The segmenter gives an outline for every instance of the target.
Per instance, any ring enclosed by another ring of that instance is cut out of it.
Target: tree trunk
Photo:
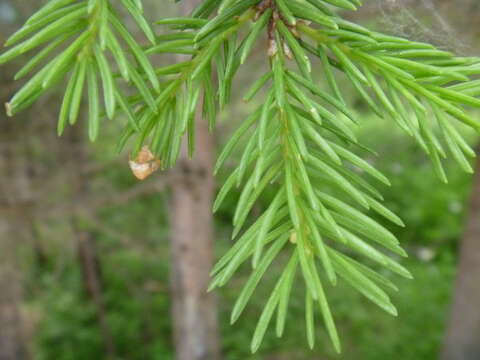
[[[467,217],[465,230],[460,251],[460,260],[449,324],[443,348],[442,360],[476,360],[480,359],[480,220],[480,155],[477,159],[476,170]],[[477,154],[480,154],[480,148],[477,148]]]
[[[213,240],[214,236],[212,210],[214,191],[213,166],[213,139],[208,130],[207,122],[203,119],[199,110],[196,120],[196,151],[193,159],[188,159],[187,153],[184,148],[175,172],[172,188],[171,208],[172,272],[172,308],[174,327],[174,338],[177,360],[216,360],[220,358],[219,337],[216,300],[214,294],[206,292],[209,281],[209,274],[213,261]],[[187,14],[195,7],[196,0],[184,0],[179,4],[182,14]]]
[[[212,141],[206,122],[199,118],[197,128],[197,148],[194,160],[188,159],[184,152],[176,169],[175,180],[172,186],[171,214],[172,248],[172,284],[174,335],[177,356],[177,360],[214,360],[219,359],[219,342],[216,301],[214,295],[206,291],[209,281],[209,273],[213,260],[213,233],[212,204],[214,188],[212,162],[213,158]]]
[[[108,359],[116,359],[116,354],[115,346],[110,327],[107,320],[107,314],[103,298],[100,263],[97,253],[93,236],[91,232],[79,230],[74,224],[78,255],[80,264],[85,291],[88,297],[95,307],[98,322],[106,354]]]
[[[23,360],[29,358],[25,341],[25,336],[23,326],[23,317],[20,311],[20,305],[23,298],[22,294],[21,277],[16,262],[16,247],[13,242],[19,239],[14,230],[14,223],[10,222],[11,218],[6,218],[2,217],[0,221],[0,322],[0,360]]]
[[[0,171],[1,175],[0,182],[0,360],[21,360],[29,358],[26,343],[25,322],[20,309],[23,301],[23,286],[17,251],[20,246],[29,240],[30,230],[30,208],[32,196],[31,187],[31,176],[23,145],[20,138],[24,128],[5,119],[3,115],[0,115]]]
[[[0,360],[24,360],[29,358],[27,342],[26,320],[20,308],[23,302],[23,291],[22,274],[18,258],[18,248],[29,240],[30,230],[30,207],[32,198],[31,173],[24,139],[28,114],[14,121],[7,118],[3,110],[0,110],[0,269]],[[4,43],[3,35],[11,33],[17,19],[17,14],[14,10],[13,3],[3,1],[0,16],[0,43]],[[12,94],[13,88],[11,77],[14,66],[9,66],[0,70],[0,99],[6,99]]]
[[[73,128],[69,129],[67,134],[65,134],[61,144],[64,147],[61,152],[63,156],[63,163],[70,165],[65,165],[64,169],[69,175],[69,183],[71,187],[71,217],[70,221],[76,245],[78,259],[81,270],[83,283],[86,296],[93,305],[95,309],[98,324],[107,359],[116,359],[116,349],[111,330],[107,320],[107,312],[104,301],[101,272],[101,264],[97,253],[94,234],[84,229],[79,225],[82,212],[76,214],[78,204],[89,195],[88,182],[88,178],[81,172],[79,164],[87,163],[88,157],[85,141],[83,136],[85,128],[84,123],[80,123]],[[88,211],[85,208],[81,211]]]

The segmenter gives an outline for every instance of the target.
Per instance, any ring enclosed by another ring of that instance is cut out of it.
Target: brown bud
[[[132,172],[137,179],[142,180],[146,179],[146,178],[159,169],[161,161],[155,157],[148,147],[146,145],[142,147],[135,160],[129,160],[129,165]]]

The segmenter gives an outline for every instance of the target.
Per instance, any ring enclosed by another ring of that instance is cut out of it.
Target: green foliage
[[[413,139],[404,138],[401,129],[392,129],[387,122],[380,123],[369,115],[365,114],[363,127],[358,133],[359,140],[382,153],[381,157],[373,157],[365,154],[373,164],[392,180],[392,187],[382,192],[385,198],[384,204],[398,213],[408,226],[400,229],[387,225],[407,246],[416,245],[431,246],[435,248],[444,247],[455,247],[459,236],[463,230],[463,217],[468,196],[471,189],[471,176],[461,170],[453,158],[445,159],[444,164],[449,180],[449,184],[438,183],[437,179],[431,175],[431,168],[428,159],[414,143]],[[470,143],[474,143],[474,133],[463,132]]]
[[[62,134],[67,124],[73,124],[77,121],[84,91],[88,92],[89,116],[89,134],[91,141],[97,138],[103,111],[108,118],[113,118],[118,106],[128,115],[132,115],[128,98],[123,93],[120,82],[122,78],[136,88],[140,95],[137,99],[153,106],[153,92],[159,89],[159,81],[144,51],[124,26],[113,6],[106,0],[75,1],[71,0],[52,0],[28,19],[25,25],[8,39],[5,45],[12,47],[0,56],[0,65],[30,51],[38,51],[15,76],[15,79],[23,78],[38,69],[6,105],[7,113],[11,116],[33,103],[48,90],[68,77],[67,85],[58,121],[58,133]],[[143,15],[140,1],[122,0],[122,4],[136,21],[151,42],[155,44],[155,37]],[[119,75],[114,73],[107,58],[107,54],[111,55],[118,65]],[[100,107],[100,94],[97,83],[99,78],[103,86],[103,96],[104,110]],[[138,129],[134,116],[127,116],[133,128]],[[147,86],[146,79],[151,82],[152,90]]]
[[[382,150],[383,156],[375,159],[376,166],[389,174],[397,174],[389,167],[398,167],[391,161],[402,155],[398,160],[403,166],[402,176],[392,178],[393,186],[384,190],[387,203],[397,206],[402,217],[409,220],[409,226],[398,235],[411,254],[410,259],[402,259],[402,265],[409,268],[415,277],[415,281],[399,279],[394,282],[402,290],[392,295],[399,312],[399,320],[377,310],[341,280],[336,287],[326,286],[344,346],[341,358],[351,360],[397,358],[408,360],[425,359],[436,359],[441,345],[456,266],[456,253],[453,246],[436,246],[429,234],[445,234],[444,227],[448,225],[452,245],[460,236],[459,226],[463,220],[444,211],[450,199],[462,199],[468,188],[469,176],[454,168],[452,159],[447,166],[452,187],[442,186],[438,195],[424,193],[425,189],[438,185],[424,158],[419,167],[419,154],[412,142],[398,131],[391,131],[387,123],[380,127],[375,119],[366,119],[365,130],[358,133],[358,138]],[[168,288],[169,269],[168,228],[164,221],[166,214],[161,196],[145,196],[120,207],[116,206],[101,211],[101,225],[114,230],[121,235],[118,239],[95,231],[102,268],[103,293],[107,303],[107,322],[112,329],[118,357],[136,359],[173,359]],[[104,352],[99,325],[89,299],[84,295],[74,254],[69,253],[62,244],[69,248],[69,235],[50,222],[41,242],[48,252],[50,267],[41,271],[34,269],[30,272],[31,286],[37,289],[25,308],[34,310],[40,320],[36,328],[34,352],[39,359],[73,359],[77,360],[103,358]],[[231,305],[239,295],[238,285],[249,279],[249,266],[242,267],[236,275],[233,285],[219,289],[223,355],[226,360],[284,358],[295,360],[305,360],[315,358],[337,359],[322,330],[318,329],[317,345],[313,352],[301,345],[306,342],[304,289],[301,283],[292,287],[292,295],[288,305],[288,317],[283,339],[278,339],[275,331],[266,331],[261,350],[254,355],[250,354],[249,345],[256,321],[283,265],[283,261],[277,261],[266,272],[259,287],[234,327],[229,326]],[[120,167],[112,166],[95,180],[110,183],[114,191],[121,191],[132,185],[132,177]],[[217,250],[220,254],[230,246],[228,217],[223,215],[235,205],[230,199],[217,218]],[[414,254],[417,247],[430,245],[438,254],[432,262],[421,262]],[[112,156],[105,151],[105,143],[95,143],[95,155],[101,161]],[[400,203],[401,195],[408,192],[408,199]],[[395,280],[392,274],[382,271],[389,279]],[[268,204],[268,197],[263,197],[260,204]],[[417,171],[421,172],[417,177],[410,176]],[[52,239],[52,234],[58,234],[58,239]],[[157,215],[145,218],[146,213]],[[133,242],[125,245],[125,238]],[[445,200],[437,199],[443,193]],[[422,199],[415,202],[410,199]]]
[[[106,0],[78,1],[52,0],[6,42],[12,45],[32,35],[0,56],[0,64],[45,44],[38,63],[66,40],[72,41],[29,80],[6,106],[10,115],[29,105],[66,75],[70,73],[58,125],[60,134],[68,122],[75,123],[84,86],[88,89],[90,137],[96,139],[103,112],[112,119],[118,107],[125,112],[129,121],[120,140],[120,148],[135,134],[134,153],[147,142],[166,168],[175,164],[183,137],[187,137],[190,155],[195,151],[195,113],[202,99],[202,112],[213,129],[218,110],[229,104],[234,78],[264,31],[268,35],[268,47],[264,52],[271,69],[255,83],[245,96],[247,100],[264,93],[264,100],[235,132],[220,156],[216,169],[220,169],[241,138],[249,137],[238,166],[223,185],[215,204],[217,210],[229,194],[239,187],[240,197],[233,217],[235,244],[220,260],[212,271],[212,288],[225,285],[243,263],[251,259],[252,273],[233,308],[232,323],[238,319],[263,277],[274,264],[282,267],[260,316],[251,345],[253,353],[258,349],[272,319],[276,315],[277,336],[281,336],[285,327],[292,285],[300,278],[304,285],[308,345],[314,347],[314,318],[319,313],[336,351],[340,352],[340,343],[327,296],[340,279],[390,314],[398,314],[388,294],[395,287],[379,268],[384,268],[406,278],[412,276],[392,255],[407,256],[392,232],[375,220],[377,214],[402,227],[403,221],[383,205],[378,183],[390,184],[388,179],[355,152],[366,147],[359,142],[353,130],[360,122],[353,110],[345,101],[337,81],[338,75],[346,76],[369,108],[382,118],[391,119],[418,143],[429,156],[440,179],[447,182],[442,162],[449,152],[464,170],[471,172],[468,158],[476,155],[457,130],[456,123],[463,123],[478,131],[480,124],[464,110],[464,105],[480,108],[480,84],[470,79],[480,72],[480,59],[460,58],[427,44],[377,33],[336,16],[335,7],[354,9],[360,4],[355,0],[204,0],[189,17],[162,19],[156,23],[172,31],[155,37],[144,18],[138,2],[122,1],[152,44],[141,48],[123,26],[110,3]],[[153,70],[147,55],[164,53],[191,55],[190,59]],[[251,209],[267,189],[274,199],[261,215],[247,226]],[[325,92],[314,79],[312,64],[317,58],[331,92]],[[132,96],[124,96],[116,82],[122,77],[138,91]],[[105,54],[107,49],[116,60],[119,73],[110,67]],[[100,109],[97,79],[102,81],[104,110]],[[125,46],[119,44],[115,36],[120,37]]]
[[[169,336],[153,338],[151,334],[166,334],[171,331],[169,319],[164,313],[168,313],[169,301],[167,293],[163,288],[169,286],[164,280],[168,278],[164,267],[158,265],[158,257],[148,256],[140,251],[119,249],[101,257],[103,269],[104,300],[108,324],[118,355],[130,359],[173,359]],[[64,268],[60,277],[36,273],[35,281],[48,290],[41,296],[36,297],[35,306],[48,309],[41,320],[36,337],[35,352],[37,359],[82,360],[102,357],[105,351],[104,339],[95,308],[90,299],[86,298],[79,269],[69,265]]]
[[[266,333],[261,351],[254,355],[250,355],[247,349],[249,338],[248,331],[252,329],[264,303],[258,297],[252,300],[249,311],[244,314],[235,328],[230,330],[226,324],[223,338],[225,358],[229,360],[247,359],[252,360],[268,359],[277,357],[295,360],[306,360],[314,358],[357,360],[362,359],[370,360],[395,359],[415,360],[419,358],[427,360],[437,359],[440,351],[447,322],[448,309],[456,265],[450,250],[444,249],[439,257],[434,261],[424,263],[415,258],[405,260],[405,264],[410,268],[415,276],[415,281],[399,280],[401,291],[392,295],[399,310],[399,320],[393,318],[386,313],[375,311],[374,307],[362,300],[362,296],[349,288],[348,284],[341,283],[334,288],[329,288],[331,303],[335,305],[337,325],[342,335],[342,341],[345,345],[341,355],[336,355],[328,345],[328,339],[323,336],[317,338],[318,344],[313,352],[301,348],[300,344],[308,339],[306,329],[302,321],[305,317],[305,300],[300,286],[294,288],[289,306],[290,315],[284,339],[277,339],[274,331]],[[232,288],[221,292],[223,302],[227,303],[235,299],[237,292]],[[268,274],[265,279],[266,284],[274,284],[274,274]],[[259,290],[261,295],[268,295],[268,288]],[[238,276],[248,276],[243,270]]]

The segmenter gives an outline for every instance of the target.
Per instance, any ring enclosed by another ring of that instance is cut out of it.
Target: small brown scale
[[[143,180],[159,169],[161,162],[158,158],[157,159],[146,145],[142,147],[142,148],[134,160],[129,160],[129,165],[132,172],[137,179]]]

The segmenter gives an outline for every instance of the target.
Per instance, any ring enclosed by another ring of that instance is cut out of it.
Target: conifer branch
[[[152,44],[141,48],[123,26],[110,3],[105,0],[52,0],[7,41],[7,45],[18,44],[0,56],[0,65],[28,51],[44,46],[17,74],[18,78],[28,75],[40,64],[46,63],[6,105],[10,116],[31,104],[48,89],[69,75],[58,126],[60,134],[67,123],[76,122],[84,86],[88,89],[90,137],[96,139],[103,113],[112,118],[120,109],[129,120],[119,141],[120,150],[132,137],[134,154],[147,143],[164,168],[175,165],[183,138],[187,138],[191,155],[194,151],[195,114],[201,100],[203,114],[214,129],[218,111],[229,104],[237,70],[246,64],[257,41],[265,34],[269,42],[264,54],[270,69],[254,82],[244,96],[245,102],[263,96],[257,107],[237,128],[219,156],[214,172],[219,171],[237,146],[246,140],[239,163],[222,186],[214,205],[215,212],[233,190],[240,193],[233,220],[235,244],[218,262],[212,271],[211,289],[225,285],[243,263],[251,262],[252,272],[234,305],[231,317],[232,324],[238,319],[265,274],[274,263],[283,267],[261,314],[251,345],[253,353],[257,350],[276,312],[276,334],[281,337],[286,326],[289,300],[297,278],[302,278],[305,296],[306,340],[311,348],[315,342],[315,316],[319,312],[336,351],[341,347],[324,285],[344,281],[388,313],[398,315],[388,293],[398,288],[377,269],[384,268],[409,279],[412,275],[392,255],[403,257],[407,255],[393,234],[373,218],[373,212],[399,226],[404,226],[402,220],[383,205],[379,184],[391,185],[385,176],[356,153],[366,149],[357,139],[354,131],[361,121],[348,103],[336,79],[343,75],[372,111],[386,121],[393,121],[418,143],[429,156],[441,180],[448,181],[441,161],[450,153],[465,171],[472,172],[469,158],[476,155],[456,128],[459,123],[479,131],[480,123],[470,115],[466,107],[480,108],[480,59],[458,57],[427,44],[378,33],[337,16],[335,8],[353,10],[360,6],[360,0],[205,0],[187,17],[161,19],[156,24],[171,30],[159,35],[154,34],[142,14],[141,0],[121,0]],[[154,69],[148,59],[148,55],[166,53],[190,55],[188,60]],[[270,203],[260,216],[247,226],[252,208],[268,187],[273,196]],[[317,59],[328,92],[314,80],[313,59]],[[131,96],[124,96],[118,83],[122,76],[137,92]],[[118,64],[115,70],[110,66],[105,53],[111,54]],[[288,260],[282,264],[279,253],[287,254]],[[104,112],[100,107],[99,96],[104,98]],[[103,83],[101,91],[97,85],[98,78]],[[364,260],[377,265],[366,267]],[[60,47],[60,54],[51,59]]]
[[[59,135],[62,134],[67,124],[75,124],[80,111],[84,90],[88,93],[89,113],[89,136],[92,141],[97,138],[103,111],[99,100],[100,94],[97,83],[100,79],[103,86],[103,100],[105,112],[108,118],[113,118],[118,107],[124,111],[133,128],[138,129],[137,119],[133,115],[119,82],[119,77],[114,72],[106,56],[110,53],[117,64],[121,76],[127,82],[131,81],[141,94],[147,104],[153,93],[159,90],[159,82],[145,53],[119,19],[118,15],[108,0],[91,0],[85,1],[63,0],[52,0],[28,19],[24,26],[11,36],[4,45],[12,47],[0,56],[0,65],[34,50],[38,52],[15,74],[15,80],[29,75],[39,68],[6,105],[7,113],[10,117],[34,103],[37,99],[64,79],[68,78],[57,126]],[[150,42],[155,43],[155,36],[144,16],[140,1],[122,0],[121,4],[125,7],[143,31]],[[145,83],[144,76],[149,80],[151,88]],[[138,63],[139,67],[132,65],[132,60]]]

